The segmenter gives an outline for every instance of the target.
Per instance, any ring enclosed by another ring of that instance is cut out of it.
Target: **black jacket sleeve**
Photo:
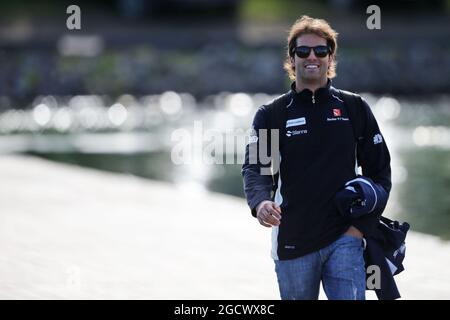
[[[384,137],[381,133],[376,120],[367,102],[363,98],[363,117],[365,122],[363,125],[363,138],[358,144],[357,157],[358,163],[362,168],[362,175],[369,178],[380,187],[379,190],[384,191],[383,199],[385,197],[384,205],[378,208],[377,211],[368,215],[352,220],[353,225],[366,235],[370,235],[375,232],[379,217],[382,215],[392,186],[391,179],[390,154]]]
[[[252,215],[256,218],[256,208],[258,204],[265,200],[271,200],[271,193],[273,184],[271,175],[267,174],[267,170],[270,170],[271,163],[270,158],[270,136],[268,128],[267,114],[267,110],[265,106],[261,106],[257,111],[254,117],[251,132],[250,132],[248,144],[246,145],[245,158],[241,173],[243,177],[244,190],[247,202],[251,210]],[[263,147],[262,152],[259,150]],[[260,153],[262,153],[262,158]]]

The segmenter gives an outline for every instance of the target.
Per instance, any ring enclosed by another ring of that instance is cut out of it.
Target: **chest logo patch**
[[[286,132],[286,136],[289,137],[299,135],[307,134],[309,132],[305,129],[301,130],[287,130]]]
[[[327,122],[340,121],[349,121],[349,119],[348,117],[344,117],[342,113],[342,109],[338,108],[334,108],[333,107],[332,112],[333,117],[327,117],[326,120]]]
[[[287,121],[286,124],[286,128],[291,127],[297,126],[304,125],[306,124],[306,120],[305,117],[301,117],[301,118],[292,119]]]
[[[336,117],[340,117],[341,115],[341,110],[339,109],[333,109],[333,116]]]

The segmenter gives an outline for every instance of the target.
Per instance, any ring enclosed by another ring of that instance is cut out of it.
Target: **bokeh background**
[[[262,245],[264,272],[270,271],[268,233],[257,225],[245,207],[240,169],[244,150],[244,144],[214,152],[214,157],[235,159],[234,164],[206,164],[199,160],[177,166],[170,157],[175,144],[172,134],[177,128],[193,134],[188,147],[205,147],[209,140],[194,134],[196,121],[200,120],[203,130],[211,129],[224,135],[249,129],[256,108],[288,89],[289,81],[283,69],[287,32],[291,24],[302,14],[327,19],[339,33],[337,78],[332,81],[336,87],[361,93],[372,107],[391,151],[394,187],[385,216],[410,223],[414,232],[428,238],[416,238],[418,243],[434,243],[423,250],[449,253],[450,219],[450,0],[423,1],[281,0],[208,0],[26,1],[0,2],[0,158],[2,163],[0,209],[3,252],[8,252],[0,267],[0,298],[68,297],[207,298],[276,298],[275,280],[271,274],[266,294],[255,289],[251,272],[220,282],[222,292],[207,285],[196,291],[194,281],[169,291],[167,283],[137,277],[152,268],[132,269],[170,256],[166,263],[153,267],[179,282],[190,278],[166,269],[174,262],[182,270],[192,271],[199,246],[205,250],[201,257],[220,255],[220,238],[216,246],[206,247],[214,236],[236,241],[233,248],[242,264],[238,272],[256,262],[244,260],[251,248]],[[441,286],[408,287],[412,297],[449,297],[449,277],[440,275]],[[381,30],[368,30],[366,7],[377,3],[381,9]],[[66,7],[76,3],[81,9],[81,30],[68,30]],[[142,243],[146,243],[121,270],[108,268]],[[161,247],[162,238],[176,248],[160,250],[160,257],[153,259],[155,247]],[[205,274],[220,266],[209,265],[198,271],[197,277],[211,280]],[[244,245],[253,232],[264,241]],[[177,243],[188,241],[192,250],[176,249]],[[173,255],[171,250],[184,252],[191,260]],[[194,240],[193,224],[203,239]],[[157,221],[157,229],[145,229],[146,225]],[[113,250],[111,242],[124,246],[120,251]],[[98,261],[97,271],[86,261]],[[93,251],[90,259],[84,256],[88,247]],[[129,236],[141,231],[143,238]],[[120,213],[112,213],[124,202]],[[51,247],[62,240],[60,249]],[[231,213],[223,208],[235,205]],[[132,260],[137,257],[148,256],[145,260]],[[105,228],[111,232],[105,241]],[[146,191],[139,191],[136,180]],[[102,206],[92,206],[102,199]],[[107,250],[107,259],[100,256]]]

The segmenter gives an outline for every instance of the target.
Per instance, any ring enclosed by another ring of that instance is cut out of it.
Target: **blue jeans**
[[[277,276],[281,299],[286,300],[309,300],[318,299],[319,293],[320,281],[322,280],[323,288],[328,299],[333,300],[365,300],[366,279],[365,266],[363,255],[363,243],[362,239],[347,235],[342,235],[339,239],[328,246],[310,254],[291,260],[275,260],[275,269]]]

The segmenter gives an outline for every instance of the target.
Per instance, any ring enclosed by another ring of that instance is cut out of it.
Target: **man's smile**
[[[311,70],[315,70],[319,69],[320,65],[316,63],[309,63],[305,64],[305,69]]]

